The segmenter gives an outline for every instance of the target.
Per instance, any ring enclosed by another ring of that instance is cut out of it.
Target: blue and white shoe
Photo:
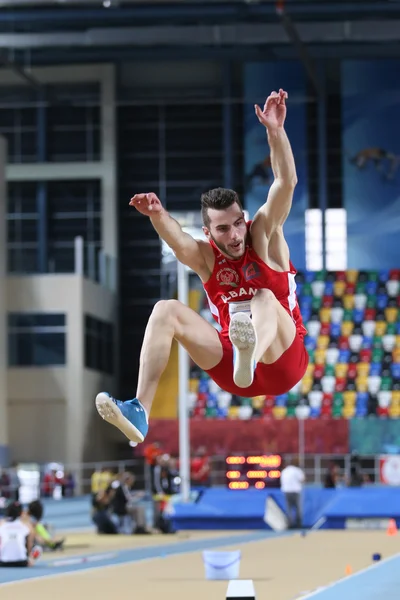
[[[95,402],[97,410],[102,418],[119,429],[131,441],[137,443],[143,442],[148,432],[148,416],[143,406],[137,398],[125,402],[115,399],[105,392],[102,392],[97,395]]]
[[[256,364],[254,359],[257,341],[257,337],[255,329],[251,319],[246,313],[239,312],[232,315],[229,327],[229,337],[233,346],[234,354],[234,369],[233,378],[236,385],[241,388],[248,388],[253,382]]]

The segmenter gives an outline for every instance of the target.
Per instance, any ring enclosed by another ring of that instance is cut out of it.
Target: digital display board
[[[226,472],[225,472],[227,487],[233,490],[245,490],[251,488],[261,489],[275,487],[280,487],[280,482],[282,459],[281,455],[250,455],[242,456],[228,456],[225,461],[226,467]]]

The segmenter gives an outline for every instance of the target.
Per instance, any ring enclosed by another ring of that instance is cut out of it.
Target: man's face
[[[242,257],[245,251],[245,246],[247,234],[247,229],[243,212],[236,202],[228,208],[224,210],[207,209],[210,222],[209,228],[203,226],[203,230],[208,239],[212,239],[221,252],[227,257],[231,259],[238,259]]]

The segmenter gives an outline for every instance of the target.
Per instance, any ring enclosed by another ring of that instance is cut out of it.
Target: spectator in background
[[[19,491],[21,483],[18,474],[18,464],[14,461],[11,466],[8,470],[9,483],[10,489],[10,497],[12,500],[19,501]]]
[[[44,475],[42,487],[43,495],[45,497],[53,497],[56,487],[60,487],[62,491],[63,483],[63,476],[56,469],[52,469],[52,470]]]
[[[92,521],[96,524],[98,534],[118,534],[118,529],[111,517],[111,509],[112,503],[115,493],[113,487],[115,484],[114,482],[105,490],[101,490],[92,497]]]
[[[324,488],[336,488],[341,482],[340,469],[338,464],[331,462],[328,468],[324,481]]]
[[[75,480],[73,474],[70,472],[66,472],[64,478],[63,493],[63,497],[72,497],[74,496],[75,484]]]
[[[91,489],[92,497],[94,497],[101,491],[105,492],[115,478],[113,474],[107,467],[103,467],[103,468],[95,470],[91,477]]]
[[[6,471],[0,468],[0,497],[7,499],[11,499],[10,479]]]
[[[305,477],[304,471],[299,467],[299,463],[297,459],[293,458],[289,464],[282,470],[280,479],[281,489],[285,496],[287,507],[287,512],[289,520],[289,525],[290,529],[301,528],[302,524],[301,498]]]
[[[191,460],[191,481],[193,486],[210,486],[210,462],[205,447],[201,445],[197,450],[194,456]]]
[[[117,516],[119,533],[130,534],[148,534],[146,527],[146,521],[145,508],[141,502],[146,492],[142,491],[134,491],[135,478],[132,473],[123,473],[120,479],[120,484],[116,487],[112,505],[113,514]]]

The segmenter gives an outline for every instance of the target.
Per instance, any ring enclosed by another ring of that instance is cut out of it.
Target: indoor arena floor
[[[69,534],[66,550],[58,554],[44,554],[34,567],[26,569],[0,569],[0,600],[53,600],[104,600],[112,598],[136,598],[142,600],[224,600],[227,588],[227,581],[205,581],[202,551],[208,549],[241,550],[240,579],[253,579],[257,600],[288,600],[312,598],[316,600],[394,600],[399,598],[400,580],[400,534],[390,538],[384,531],[317,531],[303,537],[298,533],[275,534],[266,532],[184,532],[170,536],[100,536],[90,533]],[[382,561],[372,564],[373,553],[381,553]]]

